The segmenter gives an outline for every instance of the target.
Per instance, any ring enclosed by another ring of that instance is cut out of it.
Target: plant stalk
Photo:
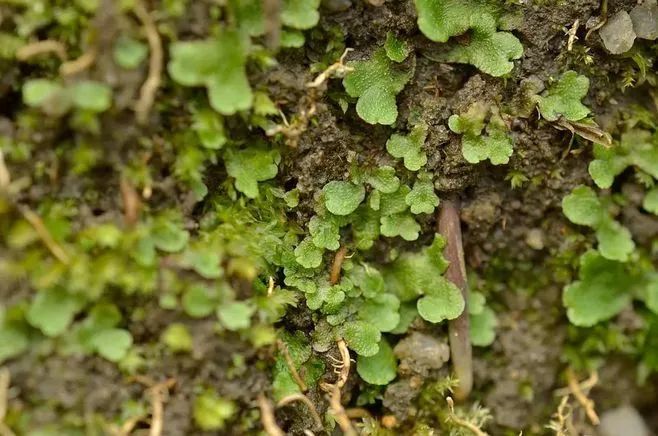
[[[456,400],[461,401],[466,399],[470,393],[473,385],[472,352],[470,337],[469,316],[467,304],[468,300],[468,289],[464,259],[460,218],[460,201],[456,196],[442,201],[439,214],[438,225],[438,231],[446,239],[446,245],[444,249],[444,255],[450,263],[445,274],[446,278],[459,288],[465,301],[465,308],[461,315],[457,318],[449,321],[449,341],[454,372],[458,380],[458,384],[455,389],[454,396]]]

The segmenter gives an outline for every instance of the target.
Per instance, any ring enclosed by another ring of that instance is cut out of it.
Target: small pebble
[[[649,431],[642,417],[635,408],[628,406],[623,406],[607,411],[601,417],[600,430],[601,436],[649,436]]]
[[[651,40],[656,40],[658,37],[658,2],[655,0],[647,0],[642,4],[635,7],[633,9],[630,13],[630,17],[632,21],[634,30],[638,38],[641,38]]]
[[[627,52],[633,45],[636,35],[633,28],[633,23],[628,13],[622,10],[612,16],[599,32],[605,47],[611,54],[619,54]]]
[[[544,234],[542,230],[537,228],[533,228],[535,229],[531,229],[527,232],[525,240],[529,247],[535,250],[539,250],[543,249],[545,245],[544,242]]]

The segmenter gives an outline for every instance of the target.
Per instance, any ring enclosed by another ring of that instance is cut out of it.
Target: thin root
[[[340,387],[336,384],[331,387],[330,394],[330,408],[329,412],[333,415],[340,428],[346,436],[356,436],[357,434],[342,404]]]
[[[571,368],[567,368],[566,373],[569,388],[574,397],[583,408],[588,418],[593,425],[599,425],[600,421],[594,407],[595,407],[594,401],[588,398],[581,388],[575,375]]]
[[[342,77],[349,72],[353,71],[353,67],[346,66],[344,63],[345,58],[349,52],[355,50],[351,48],[346,48],[341,56],[338,61],[331,65],[317,76],[313,81],[306,84],[306,87],[311,88],[316,88],[322,85],[327,79],[334,77]]]
[[[66,47],[61,42],[53,40],[41,40],[23,46],[17,50],[16,55],[17,60],[22,61],[26,61],[32,58],[43,54],[54,53],[61,61],[65,62],[67,59],[67,54]]]
[[[286,345],[282,340],[277,340],[277,345],[283,356],[287,366],[295,382],[303,393],[309,389],[299,374],[296,368],[288,349]]]
[[[53,255],[55,257],[61,262],[66,265],[70,263],[70,258],[63,248],[56,242],[44,224],[41,218],[27,206],[19,206],[18,208],[24,217],[33,227],[42,241]]]
[[[300,401],[307,405],[314,420],[315,421],[317,430],[322,430],[323,426],[322,420],[314,405],[311,401],[307,396],[300,393],[294,393],[283,398],[277,403],[277,407],[282,407],[289,404],[293,402]]]
[[[155,96],[161,83],[164,57],[162,47],[162,42],[155,23],[148,11],[141,0],[136,0],[133,11],[144,27],[148,41],[150,49],[149,69],[147,78],[140,89],[140,95],[135,107],[136,116],[138,123],[143,124],[148,120],[148,116],[155,99]]]
[[[161,436],[163,429],[164,401],[166,401],[166,397],[170,388],[176,384],[176,379],[168,379],[151,387],[149,391],[151,398],[151,405],[152,409],[151,416],[151,423],[149,432],[149,436]]]
[[[453,423],[459,426],[467,429],[477,436],[489,436],[488,434],[472,423],[457,416],[454,412],[454,402],[451,397],[447,397],[446,400],[449,408],[449,412],[448,419]]]
[[[274,414],[273,408],[271,402],[261,392],[257,399],[261,414],[261,422],[264,428],[265,432],[268,436],[284,436],[285,434],[281,428],[277,424],[275,419]]]

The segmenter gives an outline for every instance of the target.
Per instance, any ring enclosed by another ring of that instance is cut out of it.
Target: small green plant
[[[386,385],[393,381],[397,375],[397,360],[391,347],[385,339],[382,339],[379,344],[379,351],[374,355],[369,357],[360,355],[357,361],[357,371],[360,377],[368,383],[375,385]]]
[[[246,39],[239,33],[233,30],[223,30],[215,38],[201,41],[181,42],[173,43],[170,47],[170,53],[171,59],[168,66],[169,73],[176,82],[185,86],[206,86],[211,107],[220,113],[226,115],[230,115],[250,108],[253,100],[253,94],[247,78],[245,69],[249,45]]]
[[[647,130],[639,129],[633,129],[622,134],[619,143],[612,147],[606,147],[600,144],[595,144],[594,151],[594,158],[589,165],[589,172],[596,185],[603,189],[611,187],[615,177],[620,174],[628,167],[634,167],[637,171],[645,173],[655,180],[658,180],[658,135]]]
[[[328,211],[336,215],[344,216],[353,213],[365,198],[365,189],[362,185],[344,181],[332,181],[323,187],[323,191],[325,200],[325,205]]]
[[[258,182],[265,181],[274,178],[279,170],[277,166],[280,161],[280,155],[278,151],[268,149],[264,147],[250,147],[242,150],[229,150],[226,155],[225,163],[228,174],[235,179],[235,185],[236,189],[243,193],[248,197],[253,199],[257,197],[259,193]]]
[[[468,307],[470,322],[470,333],[471,343],[475,346],[485,347],[491,345],[495,339],[495,329],[497,325],[497,319],[493,310],[486,305],[486,298],[481,293],[475,292],[470,292],[469,297]]]
[[[196,396],[194,401],[193,414],[196,426],[205,431],[213,431],[222,430],[225,426],[227,421],[239,411],[234,402],[221,397],[213,389],[206,389]]]
[[[34,79],[26,82],[23,86],[23,101],[29,106],[39,108],[49,115],[58,116],[64,115],[72,109],[94,113],[102,113],[109,109],[112,103],[112,91],[110,87],[104,84],[92,81],[79,81],[69,85],[63,85],[55,81],[44,79]]]
[[[612,218],[608,210],[610,203],[606,200],[601,200],[591,188],[582,185],[577,187],[561,201],[563,210],[568,219],[575,224],[587,226],[595,229],[598,242],[598,249],[602,256],[607,259],[625,262],[636,247],[628,230]]]
[[[477,163],[487,159],[494,165],[505,164],[509,162],[509,158],[513,152],[512,141],[508,135],[506,125],[496,110],[487,108],[483,103],[475,103],[462,115],[453,114],[448,121],[449,128],[454,132],[462,135],[462,154],[468,163]],[[491,115],[486,126],[486,136],[481,134],[485,126],[485,120],[489,111]]]
[[[396,158],[403,159],[404,165],[409,171],[417,171],[427,163],[427,156],[423,150],[423,146],[427,136],[427,125],[421,124],[414,127],[408,135],[394,134],[390,137],[386,144],[386,148],[389,154]]]
[[[422,33],[431,40],[438,42],[447,42],[449,38],[463,34],[471,30],[470,40],[464,44],[457,44],[437,60],[461,63],[467,63],[473,65],[485,73],[495,76],[501,76],[510,72],[513,68],[512,60],[519,59],[523,53],[523,47],[517,38],[510,32],[497,32],[497,17],[496,8],[490,6],[485,2],[470,0],[441,0],[437,1],[427,0],[415,0],[418,17],[418,24]]]
[[[343,80],[343,85],[347,93],[352,97],[357,97],[356,111],[363,120],[371,124],[391,125],[396,121],[398,113],[396,101],[396,95],[401,91],[412,76],[412,71],[408,69],[403,69],[394,62],[390,60],[384,48],[380,48],[375,51],[371,58],[367,60],[348,63],[353,69]]]
[[[589,84],[589,79],[573,71],[566,71],[558,81],[553,84],[544,92],[542,96],[537,96],[539,110],[543,118],[549,121],[556,121],[561,117],[569,121],[578,121],[584,119],[590,112],[589,108],[581,103],[581,99],[587,95]]]

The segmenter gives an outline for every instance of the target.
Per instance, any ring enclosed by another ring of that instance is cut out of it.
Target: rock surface
[[[627,52],[633,45],[636,35],[633,26],[633,22],[630,16],[627,12],[622,10],[612,16],[599,32],[605,47],[611,54],[619,54]]]
[[[653,40],[658,39],[658,1],[654,0],[647,0],[642,4],[635,7],[630,13],[630,17],[632,21],[634,30],[638,38]]]

